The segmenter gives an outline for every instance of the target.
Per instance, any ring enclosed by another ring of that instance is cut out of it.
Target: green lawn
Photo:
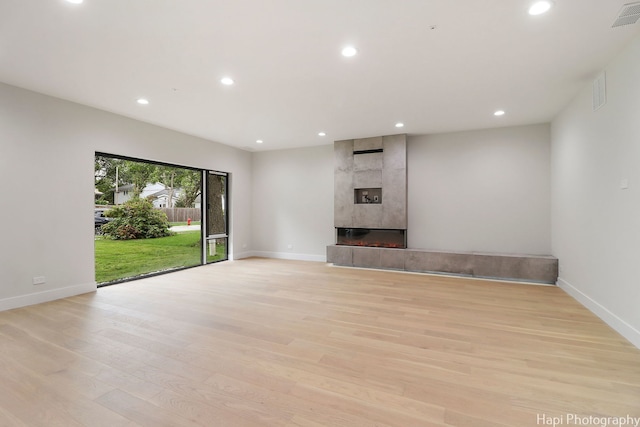
[[[98,238],[95,242],[95,255],[96,283],[105,283],[149,273],[177,268],[197,265],[201,264],[201,243],[199,230],[175,234],[174,236],[151,239],[129,240],[123,241]],[[208,257],[208,262],[224,258],[225,249],[223,245],[217,245],[216,250],[220,253],[213,257]]]

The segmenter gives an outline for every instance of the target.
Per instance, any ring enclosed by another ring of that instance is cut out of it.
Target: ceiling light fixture
[[[149,101],[147,99],[143,98],[138,98],[136,102],[141,105],[148,105],[149,103]]]
[[[400,122],[396,123],[395,126],[396,128],[400,128],[404,127],[404,124]]]
[[[503,116],[505,113],[505,111],[501,110],[499,110],[494,112],[494,116]]]
[[[530,6],[528,13],[531,15],[540,15],[545,13],[550,10],[550,9],[554,3],[550,0],[544,0],[540,1],[537,1]]]
[[[224,77],[219,81],[223,84],[229,86],[234,84],[234,80],[232,78],[228,77]]]
[[[76,4],[82,4],[84,0],[65,0],[69,3]]]
[[[319,131],[318,136],[326,136],[326,133],[324,132],[320,132]]]
[[[343,48],[341,52],[343,56],[347,57],[351,57],[355,56],[358,52],[358,51],[355,47],[351,46],[347,46]]]
[[[263,140],[258,139],[257,141],[256,139],[256,143],[261,144],[263,143]]]

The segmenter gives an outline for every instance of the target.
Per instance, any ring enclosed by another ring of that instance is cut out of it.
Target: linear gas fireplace
[[[358,246],[406,249],[406,230],[398,229],[381,229],[359,228],[336,228],[337,232],[337,245]]]

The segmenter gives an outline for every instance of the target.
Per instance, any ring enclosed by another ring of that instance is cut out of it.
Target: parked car
[[[94,222],[95,226],[94,230],[96,235],[102,235],[102,225],[106,224],[112,220],[112,218],[106,217],[105,213],[109,209],[100,208],[96,208],[94,212]]]

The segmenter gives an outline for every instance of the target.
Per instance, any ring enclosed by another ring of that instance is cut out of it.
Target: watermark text
[[[536,425],[556,427],[559,426],[585,426],[608,427],[616,426],[635,427],[640,427],[640,417],[635,417],[630,415],[615,417],[607,416],[582,415],[570,413],[559,415],[548,415],[543,413],[536,415]]]

